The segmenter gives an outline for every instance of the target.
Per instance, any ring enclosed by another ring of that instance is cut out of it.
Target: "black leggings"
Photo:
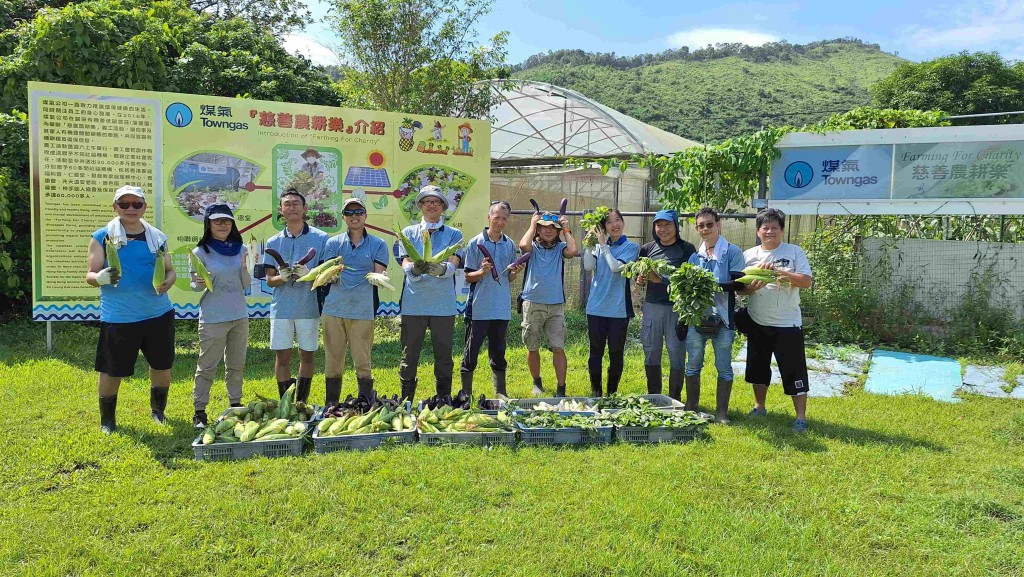
[[[615,318],[587,315],[590,350],[588,364],[592,393],[597,396],[602,396],[602,365],[606,341],[609,349],[608,384],[608,395],[615,394],[623,371],[624,350],[627,336],[629,318]]]

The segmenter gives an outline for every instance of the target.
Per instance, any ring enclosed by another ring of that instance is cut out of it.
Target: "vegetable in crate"
[[[673,310],[679,314],[679,320],[681,324],[692,326],[699,324],[707,309],[713,306],[715,294],[721,290],[713,273],[695,265],[684,263],[669,276],[669,298],[673,304]]]
[[[545,411],[538,411],[521,413],[514,416],[515,421],[523,427],[530,428],[558,429],[571,428],[577,428],[589,430],[595,429],[597,425],[597,421],[595,415],[583,415],[577,414],[566,416],[561,415],[557,412]]]
[[[507,413],[501,413],[496,417],[486,415],[475,409],[454,408],[449,405],[442,405],[435,409],[424,406],[417,419],[417,425],[421,433],[482,432],[494,432],[513,431],[512,425],[508,420]]]
[[[710,419],[698,413],[689,411],[664,412],[659,410],[649,403],[647,406],[637,406],[626,408],[615,413],[603,413],[597,416],[595,420],[600,425],[614,425],[618,427],[640,427],[649,428],[660,427],[698,431],[702,431],[709,424]]]
[[[610,208],[605,206],[600,206],[591,212],[585,213],[580,222],[581,229],[587,231],[583,241],[583,246],[587,248],[592,248],[597,245],[596,230],[604,230],[604,225],[610,215]]]
[[[344,409],[339,406],[332,409],[326,417],[317,425],[318,437],[326,437],[410,431],[414,430],[415,421],[404,403],[394,408],[389,408],[389,404],[384,403],[373,410],[364,414],[354,409]]]

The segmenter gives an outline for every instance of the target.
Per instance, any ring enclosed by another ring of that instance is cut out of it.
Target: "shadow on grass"
[[[791,448],[810,453],[825,452],[830,449],[821,439],[828,439],[858,446],[879,445],[901,448],[918,448],[936,452],[948,452],[947,447],[930,441],[902,434],[885,433],[874,430],[833,423],[813,418],[809,419],[808,433],[796,433],[792,432],[793,417],[789,415],[769,413],[767,417],[742,417],[731,420],[732,426],[749,429],[755,436],[777,448]]]
[[[129,426],[118,426],[118,433],[128,437],[148,447],[153,459],[168,469],[176,469],[181,467],[181,459],[188,459],[194,456],[190,445],[201,432],[193,428],[190,420],[169,418],[165,427],[139,429]]]

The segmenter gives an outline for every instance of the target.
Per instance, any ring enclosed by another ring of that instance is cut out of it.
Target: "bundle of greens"
[[[652,273],[662,276],[670,276],[676,269],[665,260],[655,260],[649,257],[640,257],[635,261],[625,264],[618,273],[627,278],[647,278]]]
[[[632,407],[613,413],[603,413],[594,418],[598,426],[614,425],[618,427],[642,427],[646,428],[661,427],[701,431],[710,423],[710,419],[695,412],[687,411],[663,412],[651,406],[645,407]]]
[[[706,310],[713,305],[714,296],[721,289],[713,273],[695,265],[684,263],[669,276],[669,298],[673,305],[673,310],[679,314],[680,323],[692,326],[699,324]]]
[[[587,231],[583,241],[583,247],[592,248],[597,245],[596,231],[602,227],[604,223],[610,215],[611,209],[605,206],[599,206],[594,211],[584,214],[580,222],[581,229]]]
[[[609,410],[634,409],[645,409],[649,407],[653,407],[653,404],[648,400],[637,394],[626,394],[624,395],[616,394],[598,399],[596,407],[599,411]]]
[[[516,414],[514,418],[517,424],[525,428],[536,428],[553,429],[576,428],[591,430],[596,428],[596,415],[575,414],[564,416],[558,412],[546,411],[535,411]]]

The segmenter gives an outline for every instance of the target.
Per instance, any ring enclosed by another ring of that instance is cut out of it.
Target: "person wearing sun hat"
[[[329,239],[324,248],[324,261],[342,256],[344,269],[327,284],[328,290],[321,317],[325,354],[325,406],[336,405],[340,400],[347,350],[351,351],[352,361],[355,368],[358,395],[368,394],[375,387],[370,365],[376,309],[378,280],[367,278],[367,273],[385,273],[388,262],[388,245],[381,239],[369,234],[365,226],[367,215],[366,205],[362,199],[354,197],[346,200],[341,208],[346,227],[345,232]]]
[[[308,174],[319,184],[324,178],[324,170],[322,165],[319,161],[321,155],[314,147],[309,147],[300,155],[305,161],[300,170]]]
[[[210,287],[190,262],[191,289],[201,291],[198,329],[199,335],[199,352],[193,390],[194,411],[193,427],[203,428],[209,423],[205,410],[209,401],[210,391],[220,360],[224,361],[225,382],[231,407],[241,406],[244,367],[246,362],[248,335],[248,311],[245,293],[252,280],[246,266],[247,251],[230,207],[225,204],[213,204],[205,207],[203,235],[192,252],[205,268],[212,282]]]
[[[170,383],[170,372],[174,359],[174,311],[167,293],[176,279],[170,256],[166,252],[166,235],[142,219],[146,206],[146,194],[141,187],[125,185],[115,191],[112,204],[116,217],[92,234],[88,249],[86,283],[100,289],[100,328],[94,369],[99,373],[98,386],[101,431],[108,434],[116,431],[116,407],[120,383],[123,378],[132,376],[140,350],[150,367],[150,405],[152,418],[159,424],[165,424],[165,411]],[[163,258],[166,272],[162,283],[154,287],[153,280],[157,258]],[[112,266],[106,259],[107,250],[116,251],[120,267]]]
[[[454,368],[452,353],[456,307],[455,273],[461,264],[463,256],[461,250],[442,263],[416,263],[408,254],[400,242],[397,259],[405,271],[401,300],[401,334],[402,354],[399,371],[403,398],[413,399],[417,385],[417,371],[420,353],[429,328],[434,356],[435,386],[437,395],[450,395]],[[430,234],[433,254],[464,241],[462,231],[445,224],[443,216],[450,204],[440,188],[429,184],[421,188],[416,198],[416,204],[422,215],[421,222],[403,228],[402,233],[418,251],[423,251],[423,232]]]
[[[566,335],[564,311],[564,259],[576,257],[579,253],[578,247],[568,227],[568,218],[549,212],[534,212],[530,226],[519,243],[522,253],[531,252],[531,259],[527,262],[521,296],[522,304],[522,338],[527,350],[527,362],[533,381],[533,396],[539,396],[544,393],[540,372],[540,348],[545,337],[553,355],[553,363],[557,381],[556,396],[565,396],[567,361],[564,350]],[[561,240],[560,233],[565,234],[565,240]]]

